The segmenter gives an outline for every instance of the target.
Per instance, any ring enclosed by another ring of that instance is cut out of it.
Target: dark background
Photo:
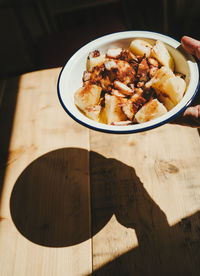
[[[39,69],[63,66],[73,53],[82,46],[92,40],[100,36],[114,32],[130,30],[143,30],[160,32],[174,37],[179,40],[185,34],[200,39],[200,33],[198,29],[198,25],[200,14],[200,0],[153,0],[149,1],[141,0],[137,1],[133,0],[31,0],[0,0],[0,32],[1,36],[0,49],[0,79],[4,79],[11,76]]]

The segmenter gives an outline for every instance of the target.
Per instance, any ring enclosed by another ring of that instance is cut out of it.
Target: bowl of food
[[[87,44],[77,51],[68,61],[62,69],[59,76],[57,85],[59,100],[65,111],[75,120],[79,123],[91,129],[108,133],[134,133],[148,130],[162,125],[171,121],[185,110],[194,98],[198,91],[199,83],[199,70],[198,65],[193,56],[185,52],[180,43],[172,38],[158,33],[142,31],[126,31],[103,36]]]

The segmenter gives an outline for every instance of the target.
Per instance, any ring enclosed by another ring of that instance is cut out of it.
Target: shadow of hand
[[[199,234],[200,224],[200,217],[199,213],[185,219],[172,227],[169,227],[165,214],[151,198],[143,186],[134,169],[114,159],[108,159],[99,154],[82,149],[72,148],[66,148],[50,152],[33,161],[22,173],[17,180],[12,192],[10,202],[10,208],[13,221],[21,234],[31,241],[40,245],[52,247],[63,247],[78,244],[92,237],[103,228],[114,214],[120,224],[126,227],[135,229],[139,246],[133,249],[92,273],[95,275],[162,275],[199,275],[200,271],[199,259],[200,253],[200,238]]]

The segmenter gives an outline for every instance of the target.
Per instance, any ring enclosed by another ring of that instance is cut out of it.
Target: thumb
[[[200,41],[197,40],[187,36],[183,36],[181,40],[181,43],[184,49],[191,54],[196,56],[199,60],[200,58]]]

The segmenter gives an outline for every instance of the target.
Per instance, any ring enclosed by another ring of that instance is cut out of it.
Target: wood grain
[[[200,158],[200,139],[198,130],[179,126],[167,125],[143,133],[128,135],[117,135],[105,134],[89,130],[79,125],[66,115],[58,100],[56,88],[57,80],[60,68],[29,73],[6,81],[0,112],[1,137],[0,142],[0,182],[1,190],[0,213],[0,275],[11,276],[29,276],[102,275],[134,275],[138,276],[159,275],[200,275],[200,184],[199,180]]]
[[[101,134],[97,135],[91,131],[90,136],[91,152],[91,181],[92,217],[94,234],[93,239],[93,265],[94,275],[200,275],[200,270],[199,260],[200,256],[200,237],[199,233],[200,225],[200,202],[199,198],[200,186],[199,178],[200,160],[200,138],[197,130],[179,126],[167,125],[154,130],[138,134],[120,136]],[[96,223],[102,221],[102,229],[96,233]]]
[[[52,69],[25,74],[19,79],[10,79],[6,88],[6,101],[2,109],[4,126],[9,125],[10,130],[1,141],[1,154],[3,151],[5,158],[1,161],[2,189],[0,211],[0,275],[10,276],[17,275],[23,276],[28,275],[83,275],[90,274],[92,267],[90,221],[89,167],[89,131],[76,123],[66,115],[58,100],[56,86],[58,75],[61,69]],[[5,116],[10,112],[13,116],[13,123],[10,122],[12,116]],[[15,106],[9,102],[15,102]],[[6,161],[6,153],[8,153]]]

